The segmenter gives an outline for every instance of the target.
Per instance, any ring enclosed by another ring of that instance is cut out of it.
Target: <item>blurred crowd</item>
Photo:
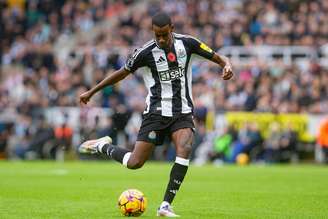
[[[140,124],[140,115],[143,110],[146,93],[140,72],[128,78],[116,86],[108,87],[92,99],[90,107],[95,106],[112,109],[113,114],[105,122],[96,117],[91,121],[87,120],[85,110],[79,111],[79,125],[71,124],[66,114],[64,121],[59,126],[48,122],[43,110],[52,107],[78,107],[77,99],[79,94],[93,86],[107,75],[123,66],[128,53],[153,37],[150,27],[152,14],[161,9],[172,15],[176,32],[195,36],[202,40],[215,50],[232,45],[303,45],[317,48],[328,43],[328,0],[300,1],[296,0],[288,2],[281,0],[270,1],[258,0],[234,0],[224,1],[196,0],[185,1],[181,0],[148,1],[144,9],[127,11],[142,2],[127,0],[58,0],[54,1],[48,0],[1,0],[0,38],[0,48],[1,66],[0,81],[0,152],[10,151],[10,155],[25,158],[29,151],[35,152],[31,157],[56,157],[55,153],[59,145],[67,149],[85,139],[104,135],[108,133],[116,136],[115,142],[127,142],[132,147]],[[195,148],[212,135],[204,128],[208,112],[221,113],[229,111],[244,111],[286,113],[328,113],[328,70],[324,68],[315,60],[311,60],[307,68],[301,68],[297,65],[286,65],[279,59],[270,64],[259,60],[242,66],[234,62],[234,70],[236,75],[232,81],[225,82],[220,79],[218,67],[208,62],[197,61],[193,67],[193,94],[195,106],[195,115],[199,129]],[[66,56],[56,52],[59,39],[74,39],[76,33],[87,35],[104,20],[112,21],[112,26],[100,30],[92,40],[79,40]],[[222,158],[222,151],[206,154],[210,159]],[[239,134],[233,134],[235,140],[243,141]],[[266,155],[272,160],[279,160],[276,155]],[[261,145],[266,145],[266,139],[261,139]],[[216,148],[213,137],[212,146]]]
[[[223,46],[234,45],[260,45],[264,44],[279,45],[300,45],[319,46],[327,43],[328,27],[328,0],[315,1],[311,0],[307,1],[297,0],[290,1],[278,0],[265,1],[261,0],[246,0],[242,1],[238,0],[224,1],[180,1],[170,0],[161,3],[161,8],[164,8],[172,14],[178,31],[198,36],[211,45],[214,49],[218,49]],[[187,20],[186,17],[191,18]]]
[[[219,132],[217,130],[209,134],[199,146],[194,160],[196,164],[200,165],[206,163],[209,159],[219,164],[223,162],[234,163],[234,162],[244,164],[250,160],[254,162],[264,162],[268,163],[287,162],[297,162],[300,156],[298,155],[299,147],[297,144],[298,138],[298,133],[294,130],[293,130],[291,125],[284,129],[281,128],[279,123],[273,122],[269,127],[268,135],[265,139],[261,132],[257,123],[245,123],[241,129],[237,130],[233,125],[229,125]],[[246,160],[240,160],[240,157],[247,157],[241,159],[248,159]]]

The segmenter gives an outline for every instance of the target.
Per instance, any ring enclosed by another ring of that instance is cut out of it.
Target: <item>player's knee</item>
[[[192,150],[192,146],[189,144],[185,145],[181,145],[177,147],[177,149],[178,151],[176,152],[181,153],[187,155],[189,155],[190,154]]]
[[[143,166],[145,162],[143,160],[137,159],[132,159],[132,160],[130,159],[128,163],[128,168],[131,169],[138,169],[142,167]]]

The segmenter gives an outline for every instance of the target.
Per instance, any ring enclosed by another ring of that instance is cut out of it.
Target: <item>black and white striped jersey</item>
[[[166,50],[162,49],[157,45],[155,40],[151,40],[140,48],[135,50],[133,54],[128,58],[124,68],[133,73],[139,68],[144,67],[143,76],[146,88],[148,89],[148,94],[146,98],[146,108],[144,113],[154,113],[169,117],[181,114],[189,113],[193,112],[192,91],[192,82],[191,61],[193,54],[201,56],[208,59],[212,59],[214,52],[208,46],[197,39],[193,37],[174,33],[173,36],[174,42],[171,48]]]

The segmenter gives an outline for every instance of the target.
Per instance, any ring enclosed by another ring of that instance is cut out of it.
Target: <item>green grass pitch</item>
[[[114,218],[124,218],[120,213],[117,207],[117,199],[122,191],[129,188],[137,188],[144,192],[148,200],[148,208],[141,218],[155,218],[157,208],[162,199],[170,170],[171,164],[149,162],[140,170],[129,170],[114,162],[68,162],[64,163],[48,162],[10,162],[2,161],[0,165],[0,219],[73,218],[79,219]],[[199,167],[191,166],[187,176],[173,204],[176,213],[187,219],[199,218],[204,219],[217,218],[311,218],[315,219],[328,218],[328,168],[324,166],[303,165],[297,166],[248,166],[244,167],[232,166],[225,166],[221,167],[209,166]]]

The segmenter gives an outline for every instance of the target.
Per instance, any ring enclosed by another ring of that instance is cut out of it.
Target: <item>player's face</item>
[[[172,25],[168,25],[161,27],[159,27],[153,24],[152,29],[155,35],[155,40],[156,38],[157,43],[160,47],[164,49],[165,48],[169,48],[172,42],[172,33],[173,27]]]

